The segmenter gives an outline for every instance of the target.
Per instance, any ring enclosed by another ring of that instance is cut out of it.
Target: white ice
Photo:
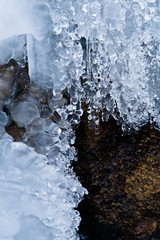
[[[50,18],[48,12],[49,10],[45,4],[45,1],[41,0],[39,1],[33,0],[29,1],[25,0],[18,1],[20,0],[1,0],[0,3],[0,14],[1,18],[0,25],[0,40],[2,40],[7,39],[11,37],[16,36],[23,34],[30,34],[34,35],[37,40],[41,40],[47,37],[49,37],[49,34],[51,29]]]
[[[0,49],[1,47],[0,56],[0,64],[5,63],[11,58],[18,60],[21,58],[24,53],[22,50],[26,44],[27,46],[27,53],[29,60],[29,71],[31,79],[37,83],[40,81],[44,87],[47,82],[47,78],[51,78],[50,73],[49,62],[50,43],[48,43],[52,28],[52,20],[51,20],[49,7],[44,3],[46,2],[42,0],[38,1],[34,0],[30,1],[24,0],[21,1],[17,0],[1,0],[0,3]],[[21,38],[20,36],[26,36]]]
[[[0,239],[10,240],[9,239],[19,240],[23,239],[38,240],[63,240],[61,239],[67,240],[76,239],[75,229],[78,227],[79,222],[79,218],[76,211],[73,208],[77,206],[78,200],[76,194],[82,190],[82,189],[77,180],[70,176],[65,176],[64,172],[50,165],[46,165],[47,159],[42,155],[40,155],[23,143],[17,142],[13,142],[10,137],[6,135],[7,136],[0,141]],[[74,187],[74,193],[72,190]]]

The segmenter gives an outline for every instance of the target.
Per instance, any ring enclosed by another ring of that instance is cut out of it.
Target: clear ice
[[[77,126],[83,113],[81,105],[83,101],[88,103],[88,121],[98,128],[100,112],[103,121],[107,121],[111,114],[122,126],[123,130],[137,129],[149,121],[157,128],[160,128],[160,23],[160,0],[154,0],[66,0],[0,0],[0,7],[0,187],[0,239],[7,240],[54,240],[79,240],[77,232],[80,221],[79,213],[75,209],[87,191],[81,186],[71,167],[71,161],[76,159],[76,151],[74,147],[75,135],[73,126]],[[11,122],[26,130],[21,142],[17,142],[5,132],[5,127],[9,126]],[[25,68],[28,64],[29,78],[22,92],[19,96],[16,89],[23,77],[20,71]]]

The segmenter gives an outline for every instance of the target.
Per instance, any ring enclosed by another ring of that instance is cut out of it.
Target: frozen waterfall
[[[122,126],[124,130],[137,129],[149,121],[158,129],[160,125],[160,0],[154,0],[66,0],[0,0],[0,7],[0,187],[0,239],[7,240],[75,240],[79,239],[77,232],[80,221],[79,213],[75,209],[87,191],[80,184],[71,167],[71,161],[76,159],[76,151],[74,147],[75,136],[74,129],[80,121],[83,111],[81,105],[85,101],[88,105],[88,121],[98,129],[100,116],[106,122],[111,114]],[[24,131],[21,141],[17,141],[5,131],[12,122],[20,129]]]

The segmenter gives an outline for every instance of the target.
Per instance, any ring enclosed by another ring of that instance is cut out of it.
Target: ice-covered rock
[[[18,126],[23,127],[27,126],[28,124],[38,117],[39,113],[37,106],[32,102],[28,101],[22,101],[20,102],[14,102],[11,107],[11,113],[12,119],[16,122]]]
[[[14,95],[16,86],[18,79],[18,65],[15,60],[10,60],[7,64],[3,65],[0,66],[0,103],[1,107],[4,103],[8,103],[8,102],[13,95]]]
[[[45,106],[45,105],[41,107],[41,111],[40,115],[41,117],[46,119],[52,116],[53,115],[53,111],[49,106]]]

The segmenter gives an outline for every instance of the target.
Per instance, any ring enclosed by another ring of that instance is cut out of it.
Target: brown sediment
[[[78,207],[82,217],[82,222],[80,227],[80,231],[88,236],[88,240],[115,239],[122,239],[129,240],[140,239],[147,240],[160,226],[160,139],[160,132],[154,129],[148,124],[141,128],[137,133],[133,132],[132,134],[124,136],[120,126],[118,126],[115,120],[111,117],[107,123],[100,122],[99,134],[95,134],[94,130],[90,130],[88,126],[87,113],[85,112],[75,136],[77,136],[75,145],[78,151],[78,162],[74,162],[74,170],[80,178],[82,185],[88,189],[89,193]],[[109,236],[111,227],[112,229],[112,236]],[[119,235],[116,236],[115,232],[117,231]]]

